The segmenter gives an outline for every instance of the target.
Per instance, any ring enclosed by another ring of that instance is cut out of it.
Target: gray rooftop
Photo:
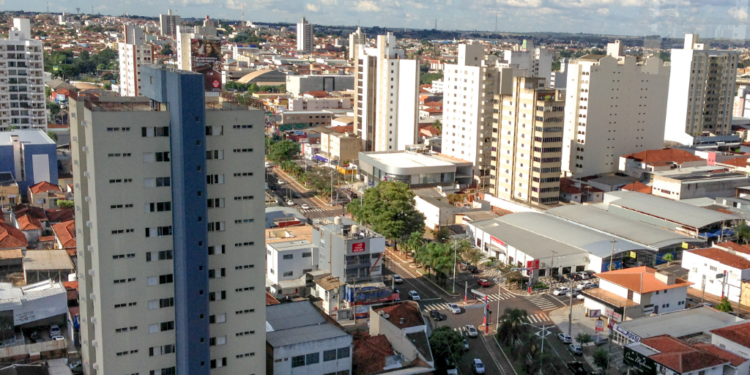
[[[266,341],[273,347],[279,347],[340,337],[351,336],[342,329],[326,321],[321,312],[314,307],[310,301],[295,302],[266,306]]]
[[[277,227],[274,223],[274,219],[277,219],[287,217],[293,217],[297,218],[304,223],[308,223],[308,221],[296,208],[288,207],[274,206],[276,207],[269,207],[265,208],[265,229]]]
[[[693,240],[694,238],[638,221],[612,214],[607,211],[584,205],[571,205],[567,206],[558,207],[548,210],[547,213],[581,225],[657,249],[667,246]]]
[[[31,251],[27,251],[23,260],[23,266],[25,271],[38,270],[74,270],[75,267],[67,251],[65,250],[35,250]]]
[[[612,249],[611,236],[561,219],[550,215],[533,212],[525,212],[507,215],[497,218],[473,223],[478,228],[522,251],[535,259],[543,259],[555,256],[575,255],[585,252],[604,258],[610,256]],[[634,250],[646,249],[646,247],[627,240],[619,239],[615,241],[615,253]]]
[[[275,250],[280,252],[287,251],[303,249],[312,249],[313,245],[311,242],[306,239],[298,240],[280,242],[276,242],[267,245]]]
[[[703,306],[695,308],[682,310],[628,321],[616,324],[624,329],[634,334],[642,339],[668,334],[677,338],[707,332],[711,330],[746,322],[744,320],[708,307]]]
[[[22,143],[35,144],[46,144],[55,145],[55,142],[43,131],[39,129],[19,129],[11,131],[0,133],[0,145],[12,145],[11,140],[12,135],[18,136],[19,141]]]
[[[698,228],[721,222],[741,219],[736,216],[702,208],[680,202],[658,197],[653,195],[627,191],[606,192],[604,198],[604,203],[621,207],[676,223]]]

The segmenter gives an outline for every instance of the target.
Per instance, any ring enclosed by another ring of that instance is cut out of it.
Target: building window
[[[323,351],[323,361],[332,361],[336,360],[336,355],[337,351],[334,349],[334,350]]]
[[[283,255],[283,260],[289,260],[293,259],[293,254],[285,254],[287,255]]]
[[[311,353],[306,355],[305,361],[307,365],[310,365],[319,363],[319,353],[315,352],[317,353]]]
[[[292,357],[292,362],[291,366],[292,368],[301,367],[305,365],[305,357],[303,354],[302,356],[298,356]]]

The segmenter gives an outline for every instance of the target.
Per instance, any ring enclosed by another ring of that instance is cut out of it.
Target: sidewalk
[[[287,174],[283,171],[277,166],[274,166],[273,170],[278,174],[276,175],[282,176],[285,181],[301,191],[305,193],[312,191],[306,188],[292,177]],[[310,199],[318,204],[322,208],[334,209],[335,207],[324,202],[323,200],[316,196],[312,196]]]
[[[428,282],[434,286],[439,289],[444,293],[449,296],[455,297],[461,295],[461,293],[452,293],[440,286],[428,277],[427,277],[421,272],[419,270],[413,262],[413,259],[409,260],[407,256],[406,260],[398,251],[394,251],[387,248],[386,250],[388,255],[393,259],[397,260],[397,265],[408,272],[414,274],[405,268],[411,269],[424,280]]]
[[[573,309],[570,335],[574,342],[579,333],[588,333],[594,341],[598,338],[595,329],[595,325],[596,319],[589,318],[585,316],[585,309]],[[566,306],[552,311],[548,313],[549,318],[554,322],[563,333],[568,334],[570,308]],[[622,362],[622,348],[614,344],[604,344],[599,347],[606,349],[608,345],[612,345],[610,353],[613,357],[613,365],[607,375],[622,375],[616,368],[618,364]],[[593,342],[584,348],[584,352],[583,359],[594,369],[599,369],[594,364],[593,357],[593,353],[598,347]],[[599,339],[606,339],[608,333],[605,327],[605,331],[599,333]]]

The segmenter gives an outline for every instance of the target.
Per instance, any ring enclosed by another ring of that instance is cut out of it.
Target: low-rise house
[[[28,188],[28,200],[32,206],[40,207],[45,209],[58,208],[57,201],[60,200],[65,200],[66,196],[57,185],[44,181],[42,181]]]
[[[403,373],[408,374],[428,373],[434,371],[435,363],[430,346],[429,339],[432,330],[425,320],[418,303],[413,301],[406,301],[379,305],[370,306],[370,315],[369,336],[384,335],[395,353],[399,353],[399,357],[391,359],[389,369],[402,368],[413,368],[415,372],[409,371]]]
[[[346,284],[341,281],[337,278],[331,275],[314,280],[315,286],[315,290],[313,294],[321,300],[321,309],[333,319],[338,319],[338,311],[344,298],[345,288]]]
[[[685,309],[688,288],[692,283],[676,277],[672,274],[665,271],[659,271],[653,268],[643,266],[599,273],[599,287],[585,290],[581,293],[585,296],[584,306],[587,312],[597,311],[599,315],[606,317],[612,322],[622,322],[628,319],[637,319],[652,314],[661,314],[673,311]]]
[[[560,178],[560,200],[564,202],[583,203],[591,203],[602,202],[604,193],[601,189],[592,186],[581,181],[568,178]]]
[[[273,295],[278,296],[288,296],[305,295],[305,289],[307,285],[306,278],[307,273],[318,269],[319,250],[309,240],[300,240],[271,243],[266,245],[267,255],[266,286]]]
[[[352,364],[352,336],[333,320],[328,318],[309,301],[303,301],[280,304],[274,304],[266,306],[266,339],[267,347],[266,374],[271,375],[314,374],[351,374]]]
[[[15,180],[12,174],[8,172],[2,172],[0,175],[0,211],[0,217],[2,217],[3,212],[7,212],[13,206],[21,202],[21,197],[18,183]]]
[[[730,252],[718,247],[698,249],[683,251],[682,267],[688,270],[688,280],[709,294],[728,297],[731,302],[739,302],[741,297],[742,284],[744,280],[750,280],[750,260],[745,257]]]
[[[66,250],[71,256],[75,256],[76,250],[75,220],[71,220],[70,221],[59,223],[52,225],[52,229],[54,234],[55,244],[55,249]]]
[[[646,339],[640,342],[631,344],[624,348],[624,363],[639,373],[686,375],[690,374],[711,375],[735,375],[746,374],[749,368],[747,359],[732,353],[720,347],[704,343],[690,344],[668,335],[663,335]]]
[[[750,322],[745,322],[747,323],[738,324],[714,329],[710,331],[712,335],[711,343],[744,358],[750,358]]]
[[[430,188],[412,190],[415,194],[415,209],[425,216],[425,226],[431,229],[436,230],[444,226],[454,225],[456,222],[456,215],[460,213],[480,211],[489,211],[490,207],[489,202],[481,200],[476,200],[466,203],[460,202],[452,203],[447,194],[437,189]]]
[[[23,260],[24,276],[25,283],[35,283],[44,280],[67,281],[70,274],[75,273],[75,267],[67,251],[63,250],[35,250],[33,251],[27,251]]]
[[[14,227],[3,222],[0,222],[0,250],[20,249],[25,251],[28,246],[28,242],[25,236],[21,231]]]
[[[663,149],[661,150],[648,150],[626,155],[620,157],[619,164],[619,170],[623,173],[640,179],[648,175],[658,171],[665,171],[690,167],[704,166],[708,165],[707,160],[686,151],[679,149]]]

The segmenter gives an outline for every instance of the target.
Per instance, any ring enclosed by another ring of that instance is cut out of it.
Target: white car
[[[577,285],[577,288],[582,290],[585,289],[586,289],[590,286],[588,285],[593,285],[593,282],[589,281],[585,281]]]
[[[296,204],[291,200],[287,200],[289,201],[286,201],[287,206],[293,206]]]
[[[57,325],[51,325],[49,331],[49,335],[52,337],[61,335],[61,331],[59,326]]]
[[[455,303],[449,303],[448,306],[449,311],[454,314],[460,314],[462,311],[460,307]]]
[[[412,290],[408,292],[409,296],[409,298],[415,301],[419,301],[420,299],[420,297],[416,290]]]
[[[466,332],[469,337],[475,338],[478,336],[478,332],[474,326],[472,325],[466,325],[465,328]]]
[[[309,205],[305,203],[306,204],[302,204],[301,207],[303,209],[310,209],[310,206]]]
[[[400,284],[403,283],[403,279],[400,275],[396,274],[393,275],[393,280],[396,284]]]
[[[64,337],[59,335],[58,336],[54,336],[50,338],[54,341],[60,341],[64,340]]]
[[[579,294],[575,297],[579,300],[585,300],[585,296],[583,294]]]
[[[562,295],[566,295],[570,292],[570,288],[566,287],[558,287],[553,291],[553,295],[557,296]]]

